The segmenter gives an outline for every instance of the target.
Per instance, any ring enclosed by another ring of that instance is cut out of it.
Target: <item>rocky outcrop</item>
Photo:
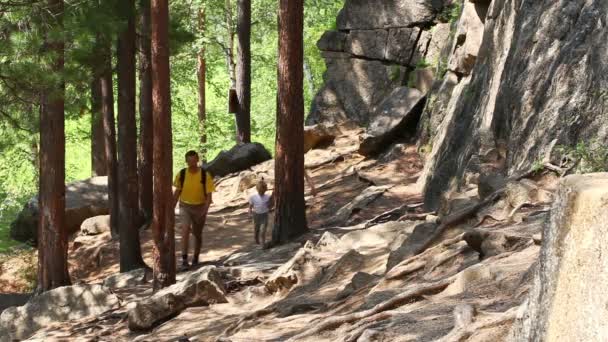
[[[559,146],[571,146],[582,143],[590,147],[595,141],[600,146],[608,137],[608,132],[603,128],[608,115],[605,110],[606,64],[601,53],[608,45],[608,33],[603,22],[603,14],[608,8],[606,1],[549,1],[495,0],[487,7],[486,2],[466,1],[454,42],[455,52],[448,64],[449,72],[457,76],[436,93],[431,94],[422,122],[431,122],[423,129],[430,138],[421,143],[432,147],[421,180],[424,189],[427,209],[436,209],[441,196],[479,174],[497,172],[510,176],[527,171],[540,162],[559,164],[566,155]],[[438,100],[449,93],[448,101]],[[462,43],[462,32],[466,32],[466,39]],[[474,54],[478,42],[481,42],[478,52]],[[484,24],[482,38],[480,26]]]
[[[375,154],[381,151],[399,136],[405,136],[408,132],[413,136],[422,110],[424,106],[424,94],[417,90],[404,87],[398,87],[379,106],[378,113],[369,125],[365,134],[362,138],[360,144],[359,153],[367,156]]]
[[[603,271],[608,264],[608,255],[606,251],[608,232],[608,213],[606,209],[606,201],[608,197],[608,173],[579,176],[569,176],[563,180],[551,216],[550,223],[546,224],[543,231],[543,245],[532,289],[526,302],[518,312],[518,317],[511,333],[511,341],[603,341],[608,339],[608,312],[606,308],[604,289],[608,286],[608,279]]]
[[[393,97],[394,90],[407,84],[411,88],[415,88],[424,93],[429,89],[428,75],[435,77],[433,73],[417,74],[416,70],[439,65],[439,55],[446,43],[450,34],[449,13],[459,7],[449,1],[437,0],[381,0],[372,2],[356,0],[348,0],[337,18],[337,31],[329,31],[324,34],[317,44],[325,59],[327,67],[324,85],[314,99],[307,124],[326,122],[339,122],[351,120],[365,126],[383,113],[382,103]]]
[[[97,316],[109,310],[117,308],[120,304],[118,297],[106,288],[99,285],[76,285],[57,288],[34,297],[26,305],[19,307],[12,307],[4,310],[0,316],[0,341],[22,340],[26,339],[40,329],[56,323],[80,319],[91,316]]]
[[[214,176],[222,177],[232,173],[239,172],[245,170],[269,160],[273,158],[270,153],[261,143],[239,144],[228,151],[221,151],[215,159],[204,165],[204,168]]]
[[[107,177],[95,177],[89,179],[68,184],[66,188],[65,198],[66,202],[66,227],[69,234],[78,232],[82,223],[89,218],[101,215],[105,215],[109,213],[107,189]],[[19,214],[16,220],[11,223],[10,235],[12,239],[23,242],[37,244],[38,218],[39,214],[38,201],[37,197],[30,200]]]
[[[179,313],[186,308],[197,305],[207,305],[219,303],[226,303],[225,292],[220,276],[215,267],[209,266],[194,272],[178,283],[157,292],[150,297],[139,302],[128,312],[128,326],[130,330],[146,330],[167,319]]]

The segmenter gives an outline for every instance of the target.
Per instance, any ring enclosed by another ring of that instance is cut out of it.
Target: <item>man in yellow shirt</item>
[[[189,238],[191,232],[195,239],[192,264],[197,266],[202,243],[202,232],[205,223],[208,210],[212,202],[212,194],[215,190],[213,182],[213,176],[198,166],[199,157],[196,151],[190,151],[186,153],[185,159],[188,167],[181,170],[174,180],[174,185],[176,189],[174,193],[174,205],[179,201],[179,218],[178,223],[181,227],[182,237],[182,267],[189,267],[188,260]]]

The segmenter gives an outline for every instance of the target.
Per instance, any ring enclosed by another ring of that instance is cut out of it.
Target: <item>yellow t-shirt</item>
[[[215,191],[213,180],[209,172],[206,172],[206,193],[203,189],[203,184],[201,181],[201,170],[199,167],[196,173],[193,173],[186,169],[184,184],[182,190],[180,180],[180,174],[178,173],[174,181],[174,186],[181,190],[180,199],[181,202],[192,205],[199,205],[205,203],[206,199],[206,195]]]

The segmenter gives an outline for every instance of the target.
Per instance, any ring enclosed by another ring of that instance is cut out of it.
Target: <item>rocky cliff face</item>
[[[330,122],[352,120],[366,126],[381,111],[380,106],[399,87],[416,88],[426,93],[429,89],[434,76],[434,65],[439,64],[441,52],[450,34],[450,15],[456,5],[444,0],[395,0],[373,1],[347,0],[337,19],[337,30],[325,32],[318,44],[327,64],[324,86],[315,98],[307,123]]]
[[[424,189],[426,207],[437,210],[443,196],[460,190],[465,183],[476,183],[480,176],[491,174],[513,175],[529,170],[536,164],[544,162],[560,163],[564,156],[559,146],[573,146],[580,142],[601,144],[607,140],[608,58],[608,2],[599,0],[399,0],[365,1],[347,0],[337,20],[338,31],[327,32],[318,44],[327,60],[326,83],[314,101],[308,122],[352,120],[367,126],[383,113],[398,112],[399,108],[379,108],[391,97],[400,95],[396,88],[405,87],[418,88],[426,97],[426,104],[418,122],[418,143],[427,160],[419,185]]]

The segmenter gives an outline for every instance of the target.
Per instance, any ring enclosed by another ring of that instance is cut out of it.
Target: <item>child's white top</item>
[[[257,214],[261,214],[268,213],[269,211],[269,206],[270,196],[266,194],[262,195],[262,197],[259,193],[255,193],[250,197],[249,202],[252,207],[253,205],[253,212]]]

